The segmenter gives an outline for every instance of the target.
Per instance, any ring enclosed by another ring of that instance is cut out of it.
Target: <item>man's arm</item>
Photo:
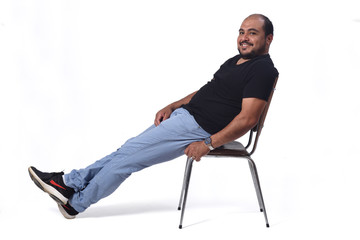
[[[266,101],[260,99],[254,98],[244,98],[242,102],[242,109],[240,113],[223,129],[217,133],[211,136],[212,146],[215,148],[219,147],[240,137],[246,133],[256,125],[266,105]],[[206,155],[209,151],[209,149],[203,141],[199,142],[195,142],[191,144],[186,148],[185,153],[188,157],[195,157],[195,160],[199,161],[202,156]]]
[[[255,98],[243,98],[242,111],[222,130],[212,136],[211,135],[212,143],[213,147],[216,148],[221,146],[227,143],[235,140],[247,133],[251,129],[257,124],[267,102],[263,100]]]
[[[169,118],[172,112],[176,109],[180,107],[185,104],[188,104],[192,98],[197,92],[198,91],[195,91],[187,96],[175,102],[170,104],[164,108],[157,112],[156,116],[155,117],[154,124],[157,126],[163,121]]]

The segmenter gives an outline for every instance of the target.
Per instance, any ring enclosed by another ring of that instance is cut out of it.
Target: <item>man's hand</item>
[[[185,154],[189,157],[193,158],[194,160],[199,161],[201,160],[201,157],[205,156],[210,150],[203,140],[198,142],[194,142],[189,145],[185,150]]]
[[[173,111],[172,107],[170,105],[166,107],[157,112],[156,116],[155,117],[154,124],[157,126],[163,121],[169,118],[171,114]]]
[[[156,116],[155,117],[154,124],[157,126],[163,121],[169,118],[172,112],[183,105],[188,104],[192,98],[197,92],[198,91],[195,91],[187,96],[169,105],[157,112]]]

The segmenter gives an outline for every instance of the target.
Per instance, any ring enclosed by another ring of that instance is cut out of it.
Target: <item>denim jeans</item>
[[[191,114],[183,108],[179,108],[172,113],[170,118],[164,121],[158,126],[153,125],[136,137],[130,139],[116,151],[92,164],[84,169],[77,170],[73,170],[68,174],[63,175],[67,186],[74,188],[75,193],[69,200],[71,206],[80,213],[86,210],[90,205],[95,203],[114,192],[126,178],[128,178],[132,173],[153,165],[171,160],[183,155],[186,148],[190,143],[203,140],[211,135],[199,126]]]

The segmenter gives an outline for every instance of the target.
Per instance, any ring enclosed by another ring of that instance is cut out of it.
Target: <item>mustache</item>
[[[253,44],[252,44],[247,41],[243,41],[239,43],[241,44],[239,45],[247,44],[251,46],[253,46]]]

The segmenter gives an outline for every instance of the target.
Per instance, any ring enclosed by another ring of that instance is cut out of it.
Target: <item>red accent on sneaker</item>
[[[66,205],[62,205],[63,207],[69,210],[71,209],[66,206]]]
[[[51,184],[61,188],[65,190],[67,189],[63,187],[58,184],[52,180],[50,182]]]

